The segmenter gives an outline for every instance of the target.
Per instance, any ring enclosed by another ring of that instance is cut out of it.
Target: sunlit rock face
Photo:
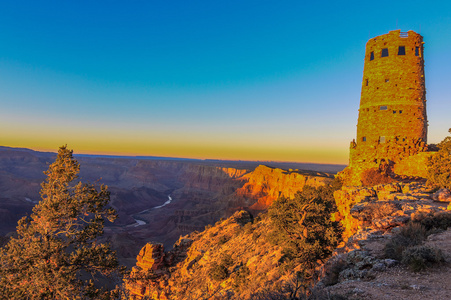
[[[279,197],[283,197],[292,198],[297,192],[302,190],[307,185],[315,187],[326,185],[333,180],[324,173],[316,173],[316,176],[303,174],[293,170],[289,171],[275,168],[271,168],[261,165],[252,172],[247,174],[242,177],[246,182],[243,187],[237,190],[238,195],[253,199],[256,199],[256,203],[251,206],[252,209],[264,209],[268,207]]]
[[[252,216],[247,211],[239,211],[226,220],[217,223],[201,232],[195,232],[181,238],[174,246],[173,250],[161,254],[159,245],[146,245],[141,251],[137,258],[138,262],[132,273],[132,277],[136,275],[142,275],[143,280],[131,281],[126,282],[126,288],[131,295],[131,299],[144,299],[148,297],[155,299],[253,299],[251,294],[263,290],[280,286],[286,279],[279,269],[282,252],[280,248],[270,243],[262,236],[271,229],[269,220],[264,219],[252,225]],[[227,269],[227,274],[222,279],[214,275],[215,269],[220,265]]]
[[[164,252],[159,244],[148,244],[139,253],[133,273],[144,272],[146,279],[127,283],[127,289],[132,295],[132,299],[143,299],[148,296],[157,299],[254,299],[252,293],[262,290],[274,291],[288,279],[280,269],[283,250],[270,241],[271,222],[263,215],[255,219],[246,211],[238,211],[230,218],[207,227],[202,231],[192,233],[180,239],[171,251]],[[366,249],[380,250],[382,245],[403,225],[412,220],[449,218],[451,212],[446,209],[448,202],[441,202],[440,194],[446,197],[450,191],[446,190],[436,193],[421,183],[394,183],[369,187],[345,187],[334,194],[339,212],[334,217],[342,222],[345,230],[344,235],[345,241],[332,259],[345,257],[349,261],[337,280],[342,282],[348,279],[364,278],[369,270],[376,272],[392,267],[398,262],[370,255]],[[215,276],[215,270],[222,265],[226,271],[224,277]],[[326,275],[332,264],[320,266],[322,276]]]
[[[438,202],[438,194],[433,194],[431,188],[427,187],[420,183],[394,183],[370,187],[344,187],[333,194],[339,211],[336,215],[336,219],[340,219],[344,229],[344,238],[347,239],[359,231],[368,229],[375,230],[387,230],[406,223],[421,214],[433,216],[435,214],[445,212],[447,208],[447,203],[442,203]]]
[[[427,126],[423,47],[423,37],[413,31],[403,32],[396,30],[369,40],[366,46],[364,70],[358,121],[357,126],[357,139],[351,143],[350,152],[350,164],[346,171],[345,185],[359,185],[361,172],[366,169],[378,167],[382,164],[388,164],[392,166],[398,164],[403,165],[393,169],[396,174],[411,176],[424,176],[425,157],[417,154],[427,151]],[[416,157],[407,160],[411,155]]]

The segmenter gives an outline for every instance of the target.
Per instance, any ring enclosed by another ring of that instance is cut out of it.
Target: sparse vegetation
[[[433,227],[429,230],[419,222],[410,222],[397,233],[392,238],[385,246],[385,253],[387,257],[397,260],[406,265],[416,272],[423,270],[432,264],[444,261],[443,255],[440,250],[432,247],[421,245],[426,239],[427,235],[433,231]]]
[[[227,236],[221,236],[218,241],[218,245],[222,245],[226,243],[230,238]]]
[[[213,262],[210,268],[209,275],[210,278],[216,281],[222,281],[229,277],[229,273],[227,267],[223,264],[218,264],[215,262]]]
[[[382,171],[377,168],[373,168],[363,171],[363,172],[361,176],[362,185],[364,186],[368,186],[368,187],[377,185],[381,184],[385,184],[394,182],[395,180],[388,175],[386,171]]]
[[[428,163],[427,184],[438,187],[451,189],[451,136],[448,136],[441,142],[437,145],[439,149],[438,152],[429,159]],[[451,127],[448,132],[451,133]]]
[[[249,278],[250,272],[249,268],[245,265],[241,265],[243,266],[240,266],[236,273],[235,279],[234,282],[234,288],[240,289],[242,287],[250,280]]]
[[[394,234],[392,238],[385,246],[385,253],[386,257],[394,259],[401,261],[402,259],[404,250],[410,247],[420,245],[426,238],[427,231],[425,227],[418,223],[411,222],[406,225],[402,227],[398,233]]]
[[[72,151],[63,146],[59,150],[56,160],[45,173],[47,177],[42,184],[41,195],[42,200],[34,207],[31,216],[22,218],[18,223],[17,230],[17,237],[12,237],[0,252],[0,293],[4,299],[88,299],[113,298],[117,295],[113,291],[109,291],[100,283],[99,279],[119,275],[120,270],[115,254],[107,244],[98,243],[98,238],[103,232],[104,220],[113,221],[116,217],[115,210],[107,208],[110,196],[105,185],[98,188],[92,184],[74,183],[78,176],[80,166],[72,155]]]
[[[429,232],[427,233],[433,232],[437,230],[445,230],[449,227],[451,227],[451,214],[446,212],[436,212],[438,213],[430,214],[425,214],[427,213],[420,214],[416,214],[412,219],[412,221],[420,224]]]
[[[417,246],[410,247],[404,250],[402,254],[402,263],[410,267],[413,271],[417,272],[425,269],[431,264],[438,263],[444,261],[443,255],[440,249],[435,248],[421,245]]]

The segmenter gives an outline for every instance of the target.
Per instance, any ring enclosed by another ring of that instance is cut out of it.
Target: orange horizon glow
[[[46,152],[57,153],[59,147],[67,144],[68,148],[73,150],[75,154],[98,155],[125,156],[135,157],[140,156],[147,156],[173,158],[200,159],[205,160],[209,159],[214,160],[241,161],[280,162],[307,163],[332,164],[347,165],[347,154],[338,152],[318,151],[303,149],[284,151],[277,151],[274,149],[247,149],[231,148],[226,151],[219,151],[210,146],[185,147],[184,150],[180,145],[176,148],[179,152],[161,147],[153,147],[155,151],[150,151],[143,149],[130,149],[133,147],[128,147],[121,151],[107,150],[108,146],[94,148],[88,145],[82,145],[78,147],[72,143],[60,143],[59,146],[43,145],[35,146],[29,143],[4,143],[2,146],[17,148],[26,148],[42,152]],[[346,160],[341,159],[340,155],[346,155]]]
[[[111,124],[107,126],[95,122],[78,124],[57,117],[48,119],[47,124],[41,122],[10,120],[0,120],[0,128],[3,122],[8,130],[0,131],[0,145],[12,147],[27,148],[39,151],[57,152],[59,146],[66,145],[77,154],[136,156],[149,156],[181,158],[226,160],[295,162],[329,164],[348,164],[348,142],[338,136],[334,138],[324,138],[319,134],[303,136],[299,132],[281,129],[277,134],[268,135],[268,129],[252,128],[231,133],[221,128],[205,127],[192,129],[185,126],[184,131],[160,125],[157,131],[151,126],[144,126],[140,127],[135,124]]]

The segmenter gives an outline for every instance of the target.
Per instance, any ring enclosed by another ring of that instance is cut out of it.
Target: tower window
[[[398,51],[398,55],[405,55],[405,46],[399,46]]]
[[[419,56],[419,47],[415,47],[415,56]]]
[[[365,142],[366,141],[366,137],[362,137],[362,142]]]
[[[386,141],[386,137],[384,136],[380,136],[379,141],[381,143],[385,143]]]
[[[371,52],[370,55],[370,61],[374,60],[374,52]]]
[[[366,86],[368,86],[369,81],[368,80],[367,78],[365,81]]]
[[[401,110],[399,110],[400,115],[403,111]]]
[[[389,79],[385,79],[386,84],[388,81],[389,83]]]
[[[388,109],[387,106],[380,106],[379,109],[382,110],[387,110]]]
[[[383,48],[381,53],[381,57],[388,57],[389,56],[388,49],[389,48]]]
[[[393,110],[393,114],[396,114],[396,110]]]

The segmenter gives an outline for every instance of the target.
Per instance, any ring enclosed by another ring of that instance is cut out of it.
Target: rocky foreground
[[[349,238],[345,246],[337,250],[337,254],[325,265],[326,274],[316,288],[323,291],[326,295],[336,294],[348,299],[451,299],[451,229],[446,227],[451,227],[451,195],[449,190],[443,189],[436,192],[420,183],[401,184],[395,183],[367,188],[343,188],[334,195]],[[416,273],[398,260],[387,258],[387,244],[391,242],[403,227],[410,222],[423,225],[432,232],[421,245],[435,249],[442,253],[443,260],[436,264],[428,263],[430,267]]]
[[[451,290],[449,282],[451,255],[451,230],[445,230],[451,223],[451,211],[447,209],[451,196],[447,190],[435,192],[421,183],[395,183],[367,188],[345,187],[334,194],[339,212],[334,217],[343,223],[345,242],[321,269],[321,275],[312,291],[311,297],[318,299],[449,299]],[[134,272],[141,280],[126,283],[133,299],[141,299],[146,296],[156,299],[283,299],[299,286],[294,274],[303,267],[283,264],[283,249],[271,241],[271,225],[266,213],[254,219],[245,210],[213,226],[180,238],[171,251],[165,253],[162,244],[147,244],[141,251]],[[419,273],[414,272],[398,260],[387,257],[385,247],[408,222],[420,223],[432,233],[421,245],[429,245],[441,250],[440,263],[434,264]]]

